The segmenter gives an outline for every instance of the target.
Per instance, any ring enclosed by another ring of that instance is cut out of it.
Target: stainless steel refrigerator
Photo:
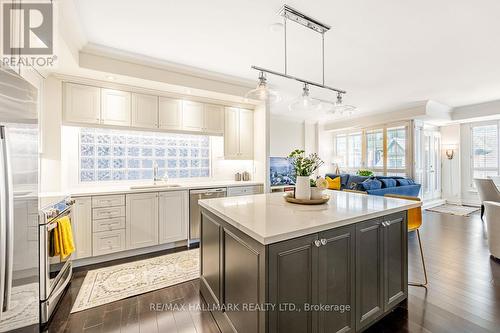
[[[4,67],[0,67],[0,333],[27,326],[39,324],[39,268],[38,217],[39,171],[38,140],[37,89],[14,72]]]

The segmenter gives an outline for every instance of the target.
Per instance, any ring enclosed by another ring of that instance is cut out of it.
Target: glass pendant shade
[[[267,100],[272,103],[280,101],[280,95],[275,91],[268,88],[267,85],[266,78],[262,72],[259,77],[259,82],[258,86],[254,89],[249,91],[245,96],[245,98],[264,101]]]
[[[349,116],[353,113],[356,108],[354,106],[350,105],[344,104],[342,99],[342,95],[340,93],[337,95],[337,99],[335,103],[328,103],[328,111],[334,114],[345,115]]]
[[[292,111],[301,112],[310,111],[315,109],[319,106],[320,102],[319,100],[310,97],[309,94],[309,90],[307,86],[307,84],[305,84],[303,90],[303,92],[301,96],[293,100],[289,105],[289,110]]]

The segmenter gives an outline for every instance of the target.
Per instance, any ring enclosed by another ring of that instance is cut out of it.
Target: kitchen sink
[[[131,190],[138,189],[151,189],[168,188],[172,188],[181,187],[181,185],[177,184],[159,183],[155,184],[143,185],[131,186],[130,188]]]

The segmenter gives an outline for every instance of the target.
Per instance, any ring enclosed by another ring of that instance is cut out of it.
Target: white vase
[[[320,199],[322,199],[324,190],[320,189],[316,187],[311,187],[311,199],[315,200]]]
[[[298,199],[305,200],[309,200],[311,196],[310,181],[308,176],[297,176],[296,178],[295,193],[295,198]]]

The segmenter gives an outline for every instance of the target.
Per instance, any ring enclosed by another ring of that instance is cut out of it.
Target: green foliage
[[[374,175],[373,171],[366,169],[360,169],[357,171],[357,175],[362,176],[369,177]]]
[[[316,153],[305,156],[305,150],[296,149],[290,153],[288,157],[295,170],[296,176],[309,176],[312,174],[324,163],[319,157]]]

